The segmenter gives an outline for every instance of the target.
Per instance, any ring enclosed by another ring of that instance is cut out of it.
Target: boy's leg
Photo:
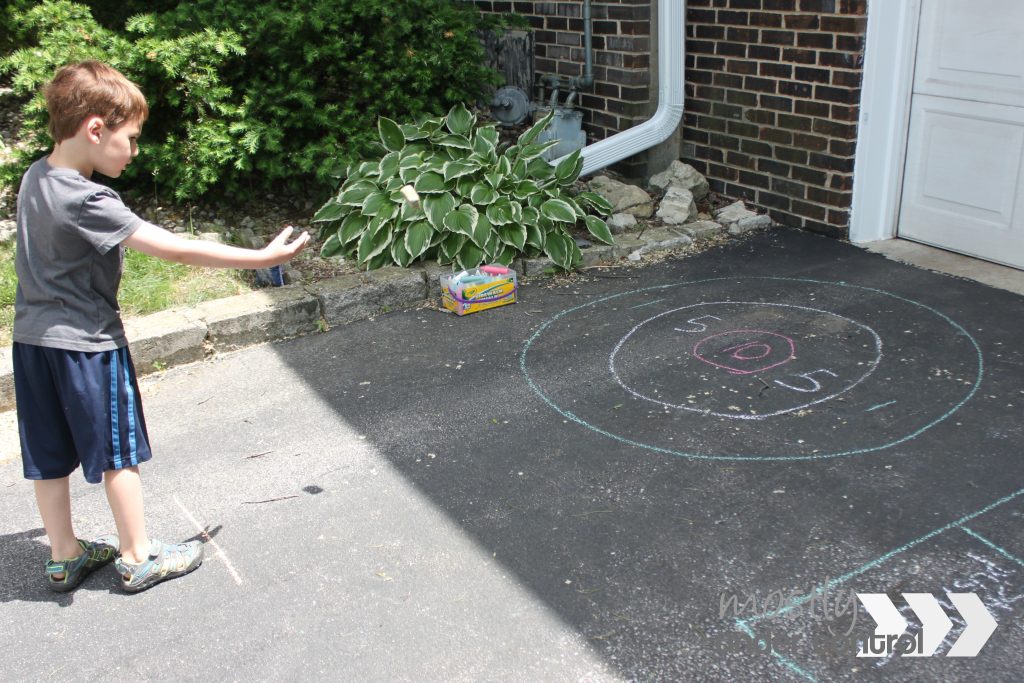
[[[143,562],[149,554],[150,544],[145,528],[143,498],[140,472],[138,466],[134,466],[116,470],[108,470],[104,472],[104,483],[109,504],[114,517],[120,541],[120,552],[124,561],[134,564]]]
[[[51,558],[55,561],[70,559],[81,555],[82,549],[74,532],[71,515],[69,477],[57,479],[35,480],[34,484],[36,499],[51,548]],[[53,577],[59,579],[61,575]]]

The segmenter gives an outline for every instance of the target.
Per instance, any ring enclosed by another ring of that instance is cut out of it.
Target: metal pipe
[[[588,88],[594,85],[592,49],[592,17],[591,0],[584,0],[583,14],[584,30],[584,44],[585,58],[584,75],[581,77],[573,77],[570,84],[573,90]]]
[[[654,146],[665,140],[678,128],[683,116],[685,89],[685,27],[686,5],[685,0],[658,0],[659,95],[658,106],[654,115],[648,121],[581,149],[583,164],[581,175],[589,174]],[[556,164],[562,159],[556,159],[551,163]]]

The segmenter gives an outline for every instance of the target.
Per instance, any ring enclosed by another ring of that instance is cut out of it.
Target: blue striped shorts
[[[81,464],[85,478],[89,483],[100,483],[105,471],[134,466],[152,458],[134,367],[127,347],[110,351],[84,352],[45,347],[15,342],[12,348],[18,421],[25,478],[31,480],[56,479],[68,476]]]

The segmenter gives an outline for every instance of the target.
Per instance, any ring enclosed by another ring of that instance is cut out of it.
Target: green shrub
[[[159,187],[172,189],[178,198],[194,198],[214,186],[240,196],[278,189],[330,191],[337,169],[373,151],[377,144],[374,123],[378,114],[399,119],[445,112],[454,102],[475,100],[487,85],[501,78],[486,66],[476,31],[490,22],[470,3],[447,0],[289,0],[252,1],[228,0],[91,2],[98,22],[84,6],[63,0],[48,0],[17,16],[37,45],[20,51],[0,63],[0,69],[14,73],[18,91],[32,93],[62,63],[88,56],[106,60],[140,84],[150,100],[153,117],[144,132],[137,173],[152,172]],[[40,152],[41,113],[37,99],[29,113],[26,136],[37,138],[33,153]]]
[[[346,255],[369,269],[393,263],[405,267],[418,258],[437,258],[438,262],[471,269],[486,261],[508,265],[520,252],[532,257],[545,252],[558,267],[568,269],[580,263],[581,253],[568,231],[581,219],[594,237],[611,245],[613,238],[604,220],[589,213],[588,209],[608,216],[612,208],[609,202],[596,193],[582,192],[574,197],[569,193],[583,166],[579,150],[553,166],[541,156],[559,141],[534,142],[551,121],[550,113],[521,135],[516,144],[501,148],[495,125],[476,126],[476,117],[460,103],[443,117],[422,119],[416,124],[401,125],[382,116],[377,125],[386,155],[354,166],[339,190],[312,219],[321,224],[322,256]],[[400,188],[410,183],[422,197],[421,206],[404,201]]]
[[[151,112],[142,153],[125,174],[126,181],[146,184],[154,182],[181,198],[196,197],[218,181],[225,165],[240,163],[242,156],[233,128],[245,120],[242,108],[232,102],[230,89],[225,86],[219,73],[228,58],[245,52],[235,32],[209,29],[172,38],[154,36],[155,24],[151,15],[140,15],[127,22],[123,35],[100,26],[92,17],[87,7],[64,0],[47,0],[14,15],[14,20],[34,38],[34,46],[20,49],[0,61],[0,71],[13,74],[13,87],[22,95],[34,95],[25,106],[22,141],[28,143],[3,170],[2,182],[15,184],[26,166],[51,146],[46,131],[46,108],[39,90],[62,64],[89,58],[104,60],[141,86],[150,103]]]

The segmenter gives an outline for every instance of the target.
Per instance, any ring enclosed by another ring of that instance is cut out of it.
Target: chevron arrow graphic
[[[977,595],[973,593],[946,593],[949,598],[965,620],[966,627],[957,640],[947,653],[947,657],[975,657],[986,643],[997,626],[996,622]]]
[[[857,596],[868,612],[875,621],[877,626],[872,640],[884,646],[880,647],[870,647],[857,653],[857,657],[882,657],[886,655],[890,645],[903,634],[907,627],[907,623],[898,610],[886,594],[867,594],[857,593]]]
[[[920,635],[920,649],[916,652],[907,652],[902,655],[906,657],[927,657],[932,655],[952,628],[953,624],[934,596],[927,593],[902,593],[905,600],[921,621],[922,627]]]

